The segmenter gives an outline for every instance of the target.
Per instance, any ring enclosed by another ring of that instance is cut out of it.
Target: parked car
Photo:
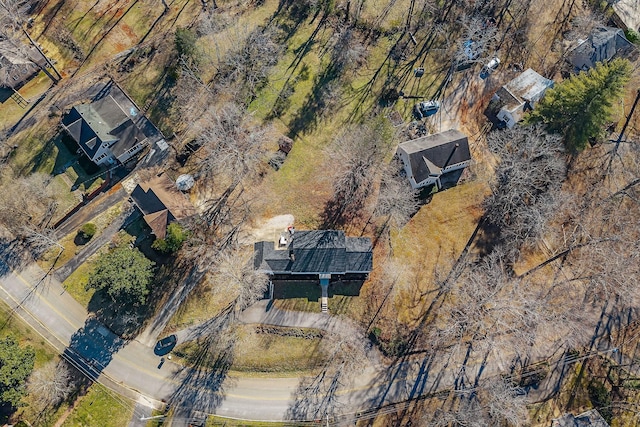
[[[419,103],[414,106],[414,113],[417,118],[420,119],[431,116],[438,112],[440,106],[440,102],[436,100],[432,100],[428,101],[424,101]]]
[[[159,356],[163,356],[169,353],[175,346],[177,342],[177,336],[172,334],[162,339],[157,342],[154,348],[154,354]]]
[[[485,79],[498,67],[500,63],[500,59],[497,57],[493,57],[482,69],[480,73],[480,78]]]

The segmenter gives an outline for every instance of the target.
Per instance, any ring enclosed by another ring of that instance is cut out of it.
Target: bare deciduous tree
[[[253,264],[253,251],[249,248],[244,248],[234,245],[218,253],[215,264],[209,275],[209,281],[213,283],[214,287],[214,292],[230,300],[233,308],[233,313],[237,314],[259,299],[262,298],[267,288],[268,280],[268,276],[255,270]]]
[[[20,176],[14,177],[7,171],[2,179],[4,188],[0,193],[0,205],[4,208],[0,209],[0,221],[16,235],[21,236],[25,228],[39,232],[49,227],[58,205],[52,192],[48,185],[52,177],[42,173],[35,173],[25,177]]]
[[[492,186],[492,194],[485,200],[486,218],[488,224],[499,232],[498,242],[503,245],[510,259],[516,260],[523,245],[531,245],[535,243],[549,217],[559,203],[557,195],[566,173],[566,167],[563,147],[558,136],[546,134],[540,127],[518,127],[514,129],[491,133],[488,138],[489,147],[499,157],[499,163],[496,169],[496,178]]]
[[[258,125],[251,117],[246,110],[233,103],[228,103],[217,109],[212,108],[206,114],[206,126],[200,130],[198,140],[202,146],[201,153],[198,153],[198,166],[201,174],[206,178],[211,179],[223,176],[233,182],[241,182],[245,177],[254,175],[262,163],[266,164],[266,144],[269,140],[271,130],[269,126]]]
[[[331,227],[344,222],[359,215],[367,199],[371,193],[377,170],[388,151],[393,137],[385,121],[377,120],[376,122],[356,127],[342,133],[337,137],[327,150],[327,154],[334,168],[333,196],[325,208],[324,219],[325,225]]]
[[[276,64],[283,51],[283,46],[278,41],[279,36],[278,31],[275,27],[271,26],[266,28],[258,28],[251,32],[239,48],[229,51],[220,61],[219,68],[216,80],[227,87],[229,92],[234,94],[235,99],[248,103],[255,98],[257,92],[267,81],[271,68]]]
[[[42,367],[34,371],[29,378],[28,383],[28,391],[30,395],[40,411],[48,407],[55,407],[70,396],[74,389],[71,375],[69,370],[65,361],[56,362],[50,361]]]
[[[376,216],[386,218],[384,227],[390,224],[396,227],[403,227],[417,211],[419,207],[418,198],[418,191],[413,189],[409,184],[406,178],[399,175],[400,167],[396,161],[392,161],[391,165],[386,166],[383,170],[378,198],[374,212]]]

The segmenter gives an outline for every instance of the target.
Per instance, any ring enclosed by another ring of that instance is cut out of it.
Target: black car
[[[175,346],[177,342],[177,336],[172,334],[158,341],[155,346],[154,350],[154,354],[159,356],[163,356],[169,353]]]

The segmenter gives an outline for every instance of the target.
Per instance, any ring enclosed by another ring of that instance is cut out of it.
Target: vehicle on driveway
[[[154,348],[154,354],[159,356],[163,356],[169,353],[176,346],[177,340],[177,336],[172,334],[162,339],[157,342]]]
[[[432,100],[428,101],[424,101],[419,103],[414,106],[414,115],[419,119],[423,118],[428,117],[437,113],[440,107],[440,102],[436,100]]]
[[[480,73],[480,78],[485,79],[498,67],[500,63],[500,59],[497,57],[493,57],[482,69]]]

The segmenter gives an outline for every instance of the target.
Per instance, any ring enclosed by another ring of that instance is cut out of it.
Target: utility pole
[[[614,147],[611,153],[611,155],[607,169],[607,173],[610,172],[611,166],[614,158],[617,154],[618,149],[621,142],[623,138],[625,132],[628,126],[636,108],[640,100],[640,89],[638,89],[636,95],[634,102],[621,131],[617,139]]]

